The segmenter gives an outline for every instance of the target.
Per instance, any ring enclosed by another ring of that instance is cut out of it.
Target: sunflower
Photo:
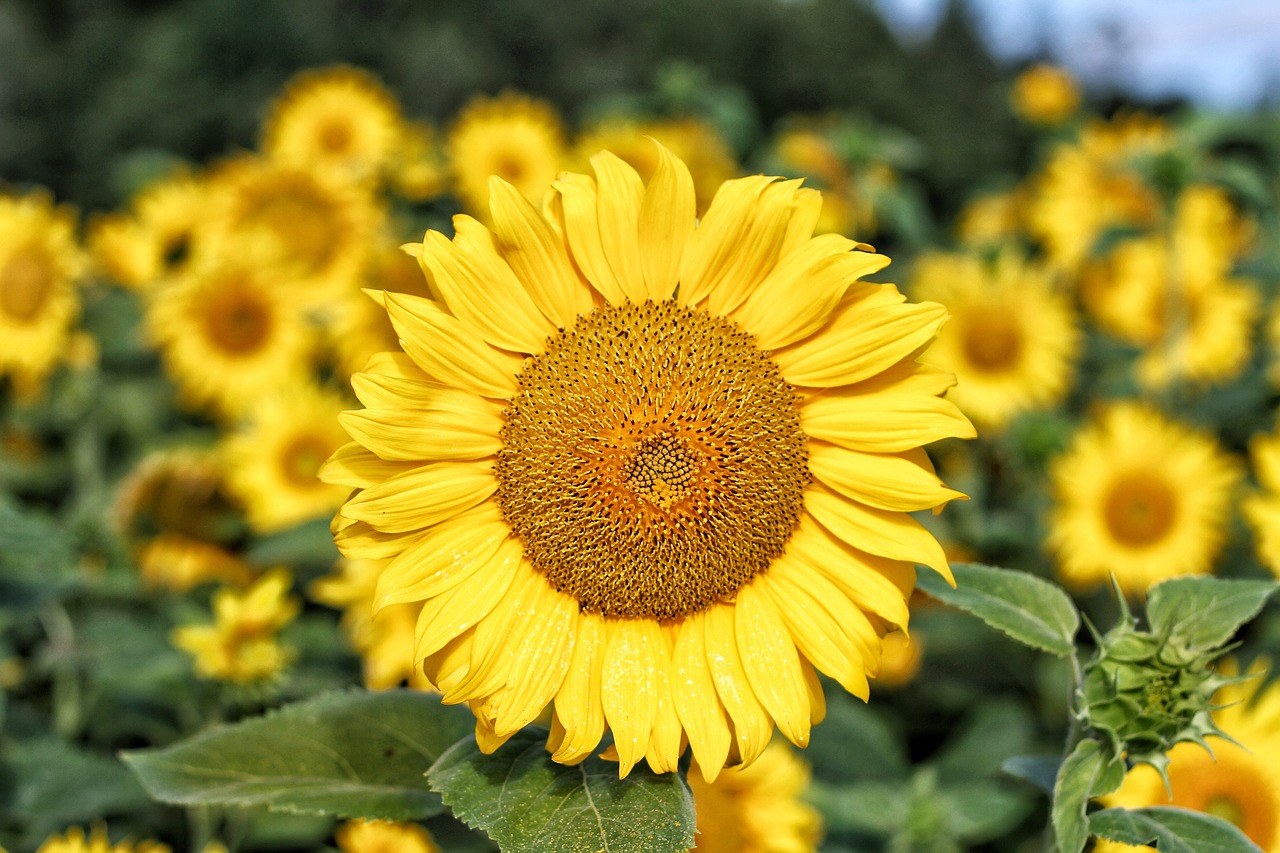
[[[733,152],[711,124],[693,117],[640,120],[626,118],[608,118],[586,129],[576,140],[572,160],[575,165],[585,168],[593,154],[605,148],[625,161],[637,171],[643,180],[648,181],[657,169],[660,159],[651,140],[656,140],[686,164],[694,184],[696,209],[700,215],[705,212],[720,185],[738,174],[738,168]]]
[[[262,150],[271,160],[307,169],[329,171],[360,182],[376,179],[389,168],[400,146],[404,121],[397,101],[375,76],[364,70],[347,65],[303,71],[291,79],[273,103],[262,130]]]
[[[413,650],[416,623],[421,606],[415,602],[386,606],[374,611],[377,580],[388,560],[364,559],[342,559],[333,573],[313,582],[308,591],[313,600],[344,611],[340,622],[343,632],[362,659],[364,685],[373,690],[389,689],[407,680],[415,689],[431,689],[420,668],[414,665]]]
[[[314,350],[313,332],[287,290],[279,287],[277,268],[248,251],[217,259],[211,259],[188,271],[177,283],[154,294],[147,307],[146,324],[150,339],[158,345],[168,372],[178,386],[180,397],[188,406],[211,409],[227,417],[235,416],[269,390],[303,383],[309,374]]]
[[[1157,193],[1144,182],[1132,166],[1133,159],[1167,150],[1172,137],[1166,125],[1157,119],[1138,114],[1118,116],[1110,122],[1092,121],[1085,126],[1076,145],[1064,143],[1055,149],[1043,171],[1032,180],[1027,210],[1027,230],[1042,242],[1051,266],[1076,273],[1092,251],[1097,240],[1109,227],[1147,227],[1159,221],[1161,206]]]
[[[962,210],[957,218],[955,229],[957,238],[964,246],[981,247],[997,246],[1017,238],[1022,232],[1026,203],[1025,192],[1020,190],[981,195],[969,201]]]
[[[36,853],[170,853],[171,849],[168,845],[152,840],[134,842],[123,840],[113,844],[108,838],[105,825],[99,823],[94,825],[87,837],[82,827],[71,827],[60,835],[52,836],[45,840],[38,849]]]
[[[562,167],[566,154],[564,132],[559,116],[549,103],[508,91],[494,98],[483,96],[473,99],[456,118],[447,135],[446,152],[454,182],[454,192],[469,213],[481,216],[489,209],[489,176],[496,175],[514,186],[528,200],[537,203]]]
[[[1241,476],[1239,463],[1219,448],[1212,436],[1171,420],[1136,402],[1115,403],[1077,433],[1066,453],[1052,463],[1051,476],[1055,504],[1051,512],[1048,544],[1056,554],[1062,582],[1077,588],[1093,587],[1105,582],[1111,572],[1126,595],[1141,596],[1153,584],[1168,577],[1209,572],[1223,541],[1233,490]]]
[[[394,190],[408,200],[418,202],[429,200],[445,193],[448,189],[448,176],[441,147],[434,127],[424,122],[408,122],[403,129],[399,146],[392,159],[390,167],[389,182]]]
[[[1104,330],[1119,339],[1145,349],[1136,366],[1138,379],[1145,387],[1159,389],[1179,379],[1199,383],[1219,383],[1236,377],[1250,358],[1253,328],[1261,308],[1258,290],[1253,282],[1229,277],[1230,271],[1248,238],[1249,226],[1236,215],[1225,195],[1213,187],[1191,186],[1180,195],[1169,231],[1119,242],[1106,258],[1088,268],[1082,282],[1082,300]]]
[[[1022,72],[1014,82],[1011,97],[1015,112],[1025,120],[1034,124],[1050,126],[1061,124],[1072,117],[1078,110],[1081,98],[1079,88],[1071,74],[1061,67],[1041,63],[1034,65]]]
[[[1129,771],[1120,789],[1103,799],[1107,806],[1129,808],[1171,805],[1216,815],[1236,825],[1266,853],[1280,853],[1280,683],[1274,682],[1260,690],[1268,663],[1261,660],[1252,669],[1253,678],[1224,687],[1215,697],[1214,721],[1229,740],[1215,740],[1212,752],[1190,742],[1176,744],[1168,754],[1168,789],[1156,769],[1142,764]],[[1099,853],[1152,849],[1100,840],[1094,850]],[[1227,665],[1226,674],[1234,674],[1234,667]]]
[[[1005,251],[991,265],[972,255],[934,254],[919,260],[910,292],[918,299],[940,302],[952,316],[924,358],[957,373],[958,384],[948,395],[976,424],[995,429],[1004,428],[1018,413],[1053,406],[1062,400],[1071,385],[1080,337],[1078,322],[1070,302],[1054,288],[1050,273]]]
[[[773,741],[751,767],[727,769],[713,782],[706,782],[695,773],[688,774],[694,800],[697,822],[694,850],[704,853],[799,853],[816,850],[822,834],[820,817],[814,808],[801,799],[809,782],[809,768],[782,741]]]
[[[348,404],[342,395],[312,384],[287,385],[261,399],[247,413],[243,424],[223,441],[228,491],[242,502],[252,529],[261,533],[275,532],[313,518],[329,515],[347,496],[347,489],[322,482],[316,475],[322,463],[347,440],[337,415]]]
[[[141,576],[148,586],[182,592],[202,583],[213,581],[244,586],[252,577],[246,564],[231,548],[240,528],[237,522],[239,510],[226,491],[222,469],[213,453],[183,449],[154,451],[142,460],[120,485],[113,503],[113,522],[133,548]]]
[[[489,751],[552,707],[552,757],[567,764],[582,760],[611,729],[623,777],[642,757],[657,771],[674,770],[686,740],[709,780],[728,763],[750,763],[763,751],[775,726],[800,745],[823,707],[816,668],[865,699],[884,632],[906,623],[915,562],[950,576],[941,547],[909,513],[962,497],[939,482],[919,445],[947,436],[973,436],[970,423],[942,396],[954,378],[915,359],[946,318],[941,305],[907,303],[893,286],[856,281],[889,261],[836,234],[810,237],[822,198],[796,182],[758,176],[726,182],[703,218],[696,220],[692,180],[683,163],[664,149],[648,187],[620,158],[603,151],[591,160],[597,177],[563,173],[543,214],[501,178],[492,181],[494,233],[467,216],[456,217],[454,240],[429,231],[417,251],[438,301],[391,293],[381,296],[406,351],[375,359],[353,382],[365,409],[343,414],[352,441],[327,462],[322,477],[357,489],[333,521],[338,548],[349,558],[393,558],[378,581],[378,605],[424,600],[415,653],[446,703],[469,702],[482,748]]]
[[[174,629],[171,637],[173,644],[193,656],[196,675],[204,678],[242,684],[259,683],[276,678],[293,660],[295,651],[277,641],[277,633],[298,615],[300,602],[289,593],[292,581],[288,570],[278,568],[269,571],[245,591],[223,586],[215,593],[213,601],[214,623],[185,625]]]
[[[337,295],[359,287],[370,245],[375,245],[384,220],[384,211],[373,195],[360,186],[335,174],[246,155],[227,163],[211,177],[217,194],[212,213],[207,214],[209,251],[215,259],[242,253],[244,244],[251,242],[275,270],[276,288],[287,287],[299,303],[308,307],[324,306]]]
[[[344,822],[335,832],[335,840],[339,849],[345,853],[389,853],[393,851],[400,853],[439,853],[439,848],[425,827],[412,823],[378,820],[357,819]]]
[[[55,207],[49,193],[37,190],[23,196],[0,196],[0,379],[8,375],[18,396],[33,397],[41,393],[48,375],[65,354],[71,326],[80,309],[77,282],[87,265],[75,238],[75,215],[69,208]]]
[[[183,170],[150,185],[132,200],[128,211],[102,215],[90,221],[87,242],[99,267],[112,280],[134,290],[144,291],[181,273],[198,251],[200,228],[206,223],[212,201],[210,188],[203,176]]]
[[[1242,510],[1245,518],[1254,533],[1257,553],[1262,562],[1280,578],[1280,431],[1255,435],[1248,444],[1253,470],[1260,489],[1246,496],[1242,502]]]

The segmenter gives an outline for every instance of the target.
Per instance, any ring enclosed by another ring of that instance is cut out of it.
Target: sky
[[[1012,62],[1045,55],[1069,68],[1086,83],[1119,88],[1149,98],[1185,96],[1204,106],[1229,110],[1254,106],[1264,99],[1280,103],[1280,3],[1275,0],[965,0],[995,56]],[[903,37],[908,39],[927,34],[945,5],[945,0],[876,0],[877,5]]]

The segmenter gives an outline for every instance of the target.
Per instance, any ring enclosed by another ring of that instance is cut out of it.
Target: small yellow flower
[[[64,357],[71,328],[80,308],[78,284],[88,264],[76,240],[76,216],[70,208],[55,207],[51,196],[41,189],[22,196],[0,196],[0,379],[9,376],[15,392],[22,397],[36,397],[42,392],[48,375]]]
[[[358,819],[345,822],[335,832],[335,840],[342,853],[439,853],[439,849],[426,828],[417,824],[391,821]]]
[[[170,853],[171,847],[154,840],[134,842],[123,840],[113,844],[109,840],[105,825],[99,823],[94,825],[87,837],[81,827],[72,827],[62,834],[48,838],[38,848],[37,853]]]
[[[705,782],[700,773],[690,771],[688,779],[693,796],[697,822],[694,850],[704,853],[803,853],[816,850],[822,836],[821,820],[816,810],[802,799],[810,777],[809,768],[785,743],[775,739],[752,766],[727,769],[712,782]]]
[[[303,71],[290,80],[273,104],[263,127],[262,151],[270,158],[280,163],[334,173],[342,177],[363,182],[376,180],[388,169],[401,145],[403,122],[399,103],[373,74],[347,65]]]
[[[919,632],[915,632],[909,636],[904,631],[895,631],[884,635],[880,668],[875,679],[874,686],[890,688],[898,687],[911,682],[920,671],[924,653],[924,642]]]
[[[349,405],[344,395],[307,383],[277,390],[256,402],[239,426],[222,441],[227,488],[240,502],[254,531],[270,533],[332,513],[347,496],[348,490],[318,480],[319,467],[348,439],[337,417]]]
[[[189,625],[176,628],[172,636],[175,645],[194,656],[196,674],[205,678],[238,683],[261,682],[278,676],[292,660],[294,651],[277,643],[276,633],[294,619],[300,608],[299,601],[288,593],[293,579],[287,570],[279,568],[267,573],[245,591],[224,587],[216,592],[213,600],[214,622],[208,625]]]
[[[1012,98],[1015,111],[1024,119],[1035,124],[1052,126],[1060,124],[1074,116],[1078,110],[1081,97],[1079,89],[1073,77],[1064,68],[1046,64],[1037,64],[1023,72],[1016,80],[1013,87]]]
[[[489,178],[494,174],[513,186],[529,201],[537,205],[563,165],[566,155],[564,131],[558,114],[549,103],[508,91],[495,98],[479,97],[472,100],[457,117],[447,135],[446,150],[454,182],[454,191],[467,212],[485,219],[489,206]]]
[[[1170,420],[1152,409],[1132,401],[1113,404],[1077,432],[1067,452],[1052,463],[1051,475],[1054,505],[1051,511],[1048,544],[1057,557],[1059,575],[1065,584],[1082,590],[1099,586],[1112,576],[1128,596],[1141,597],[1151,585],[1166,578],[1213,571],[1213,562],[1224,540],[1233,491],[1242,474],[1239,463],[1221,449],[1211,435]]]

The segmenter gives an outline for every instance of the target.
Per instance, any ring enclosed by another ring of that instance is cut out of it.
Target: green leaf
[[[906,824],[912,793],[907,783],[864,782],[843,786],[827,785],[816,781],[811,782],[805,797],[820,812],[828,833],[855,832],[887,837],[900,830]]]
[[[1028,646],[1063,657],[1074,653],[1074,638],[1079,626],[1079,615],[1069,596],[1053,583],[1026,573],[976,564],[954,564],[952,568],[957,584],[953,590],[936,572],[917,572],[917,583],[922,590],[934,598],[979,617],[991,627]]]
[[[26,611],[55,596],[64,588],[74,583],[75,553],[70,535],[51,517],[22,508],[8,496],[0,493],[0,608]]]
[[[1086,739],[1079,742],[1060,767],[1054,786],[1051,820],[1060,853],[1081,853],[1090,833],[1086,810],[1090,798],[1108,793],[1118,787],[1124,776],[1124,762],[1110,753],[1110,749],[1094,739]]]
[[[1173,578],[1157,585],[1148,592],[1146,614],[1150,629],[1154,634],[1182,640],[1194,649],[1210,649],[1226,643],[1241,626],[1257,614],[1278,585],[1274,581],[1231,580],[1202,576]]]
[[[962,787],[942,789],[941,798],[948,803],[948,828],[956,839],[972,845],[1004,837],[1013,830],[1032,809],[1033,799],[1028,792],[1007,790],[991,782],[971,782]]]
[[[439,796],[429,790],[422,775],[445,750],[471,732],[473,717],[460,708],[441,705],[438,697],[413,691],[353,692],[327,694],[259,717],[205,731],[167,748],[122,753],[154,799],[182,805],[266,806],[271,809],[303,813],[402,820],[422,819],[443,811]]]
[[[1005,757],[1032,749],[1034,726],[1030,711],[1025,705],[1009,700],[997,700],[976,707],[962,723],[959,732],[952,735],[935,759],[940,781],[947,784],[987,778],[997,774]]]
[[[811,764],[814,778],[841,783],[860,781],[888,782],[908,779],[910,763],[900,734],[888,725],[877,710],[836,687],[827,691],[827,715],[822,724],[813,728],[806,758]],[[850,763],[848,755],[859,755],[859,761]]]
[[[1089,826],[1093,833],[1107,839],[1135,845],[1154,844],[1158,850],[1170,853],[1261,853],[1261,849],[1237,827],[1223,819],[1204,813],[1170,806],[1157,806],[1137,809],[1110,808],[1096,813],[1090,817]]]
[[[665,853],[690,849],[694,842],[695,818],[691,794],[680,773],[657,775],[642,766],[633,769],[626,779],[618,779],[618,765],[592,756],[574,767],[554,763],[544,748],[545,734],[522,730],[490,756],[482,754],[472,738],[460,742],[446,752],[429,771],[429,782],[462,822],[486,832],[506,853],[549,853],[591,850]]]

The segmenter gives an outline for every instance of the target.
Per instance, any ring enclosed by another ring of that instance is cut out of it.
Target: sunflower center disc
[[[52,290],[52,277],[48,261],[36,249],[25,249],[16,253],[0,273],[0,311],[19,322],[29,322],[38,316]]]
[[[782,552],[798,521],[808,481],[807,447],[798,412],[798,396],[754,339],[731,321],[666,302],[602,306],[551,338],[544,353],[529,360],[519,376],[519,392],[509,402],[496,469],[498,503],[532,563],[557,589],[577,598],[583,609],[618,617],[677,618],[731,597]]]

